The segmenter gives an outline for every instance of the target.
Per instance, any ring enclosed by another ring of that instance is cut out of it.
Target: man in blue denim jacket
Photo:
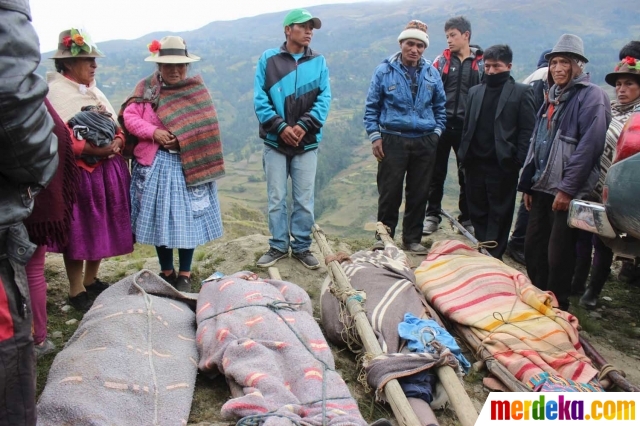
[[[398,37],[400,51],[382,62],[374,71],[367,97],[364,119],[365,128],[371,142],[373,154],[378,162],[377,184],[379,194],[377,219],[390,229],[390,236],[394,236],[402,200],[403,183],[406,175],[405,206],[402,229],[403,249],[418,254],[426,253],[426,248],[420,244],[422,236],[422,224],[428,197],[429,186],[434,166],[438,140],[446,125],[445,92],[438,71],[422,56],[429,44],[426,24],[413,19]]]

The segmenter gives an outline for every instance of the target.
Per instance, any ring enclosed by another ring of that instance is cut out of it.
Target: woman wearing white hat
[[[121,108],[119,119],[127,132],[138,140],[133,152],[134,156],[131,191],[132,203],[131,223],[138,243],[155,245],[162,272],[160,276],[181,291],[191,291],[190,270],[195,247],[222,236],[223,232],[216,180],[224,175],[224,165],[217,116],[211,97],[200,76],[187,77],[188,64],[201,59],[189,52],[183,38],[176,36],[168,36],[148,44],[151,55],[144,60],[158,63],[158,70],[138,83]],[[173,248],[179,251],[179,270],[176,275],[173,264]]]

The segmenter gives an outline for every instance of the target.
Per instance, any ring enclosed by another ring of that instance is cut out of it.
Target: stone
[[[51,333],[51,337],[55,339],[59,339],[63,337],[63,333],[60,331],[55,331]]]
[[[77,323],[79,321],[76,319],[71,319],[67,321],[64,323],[67,325],[73,325]]]
[[[67,312],[73,308],[69,305],[64,305],[61,309],[62,312]]]
[[[602,315],[600,313],[596,312],[590,312],[589,315],[592,318],[597,319],[601,319],[602,317]]]
[[[608,302],[612,302],[613,299],[612,298],[608,296],[604,296],[603,298],[602,296],[602,299]]]

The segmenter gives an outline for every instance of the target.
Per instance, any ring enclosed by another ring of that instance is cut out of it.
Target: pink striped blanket
[[[537,289],[524,274],[498,260],[482,254],[459,241],[443,240],[434,244],[429,254],[416,271],[417,284],[430,304],[450,320],[470,328],[483,343],[490,353],[519,380],[526,384],[533,375],[546,372],[582,383],[590,382],[598,373],[584,352],[579,342],[577,318],[569,313],[553,308],[554,294]]]

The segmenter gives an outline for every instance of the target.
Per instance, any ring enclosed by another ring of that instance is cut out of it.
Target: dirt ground
[[[602,295],[611,298],[594,315],[572,307],[573,312],[579,317],[589,339],[608,362],[625,371],[628,379],[635,384],[640,384],[640,339],[637,326],[640,319],[635,301],[640,297],[640,288],[616,282],[611,280]],[[199,248],[194,255],[193,282],[197,282],[216,271],[228,274],[244,270],[252,270],[267,278],[267,271],[258,269],[254,266],[257,259],[268,246],[268,237],[259,233],[233,239],[227,237]],[[82,315],[66,307],[67,281],[61,256],[49,253],[45,270],[49,284],[48,301],[49,323],[49,335],[60,350],[76,329]],[[236,423],[223,420],[220,415],[220,408],[230,396],[229,391],[223,378],[213,379],[198,375],[190,419],[190,424],[201,425],[226,425]],[[341,373],[357,400],[363,416],[369,421],[384,417],[393,418],[390,407],[375,402],[372,393],[366,393],[358,378],[359,366],[351,353],[333,348],[337,368]],[[133,254],[103,261],[100,278],[109,282],[115,282],[143,268],[158,271],[157,261],[153,247],[138,246]],[[306,290],[315,304],[315,316],[319,318],[319,301],[321,285],[327,275],[326,267],[311,272],[294,259],[283,259],[276,264],[283,279],[298,284]],[[479,411],[489,393],[482,385],[482,372],[465,377],[464,386]],[[373,241],[365,239],[337,241],[329,236],[329,242],[335,252],[342,251],[349,253],[368,247]],[[44,357],[39,363],[38,395],[44,386],[47,373],[55,354]],[[436,239],[453,238],[462,239],[444,224],[439,231],[422,241],[428,246]],[[442,426],[451,426],[459,424],[453,411],[445,409],[436,412]],[[418,266],[423,257],[411,256],[412,266]],[[506,263],[522,270],[522,266],[505,257]],[[312,250],[323,263],[318,247],[313,243]],[[466,356],[472,361],[473,356],[467,351]]]

